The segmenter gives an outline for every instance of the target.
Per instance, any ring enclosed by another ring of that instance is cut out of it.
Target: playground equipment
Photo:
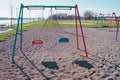
[[[59,41],[61,43],[65,42],[69,42],[69,39],[67,38],[60,38]]]
[[[107,17],[108,19],[110,14],[105,14],[107,15],[103,14],[103,26],[101,27],[105,28],[109,27],[109,23],[105,23],[108,22]]]
[[[118,36],[119,28],[119,21],[116,16],[115,11],[114,13],[113,11],[112,16],[110,20],[110,25],[109,32],[112,30],[110,30],[112,26],[112,21],[114,20],[116,25],[116,42],[118,40]],[[114,18],[115,19],[113,19],[113,18]]]
[[[98,27],[98,22],[100,21],[101,26],[103,26],[103,18],[102,13],[100,13],[96,22],[95,28],[96,27]]]
[[[33,39],[32,44],[43,44],[43,41],[41,40],[34,40]]]
[[[100,20],[100,24],[102,28],[108,27],[105,23],[104,25],[105,15],[101,13],[100,13],[97,20],[95,28],[96,26],[97,28]]]
[[[117,19],[115,11],[114,13],[113,11],[112,16],[110,20],[110,22],[109,33],[111,30],[113,21],[115,21],[116,27],[117,29]]]
[[[60,26],[57,20],[53,20],[53,17],[52,17],[54,13],[53,10],[53,8],[50,8],[49,15],[49,19],[46,19],[44,25],[43,23],[43,27],[49,26],[48,27],[50,26],[47,24],[53,23],[55,25],[52,27],[60,27]]]
[[[34,5],[30,5],[26,6],[22,4],[21,4],[20,8],[19,15],[17,22],[16,33],[14,41],[14,43],[12,55],[12,62],[15,63],[14,57],[15,55],[16,46],[17,42],[18,33],[20,30],[20,47],[21,53],[23,48],[22,47],[23,42],[22,44],[23,40],[23,33],[22,35],[23,31],[23,20],[24,8],[31,10],[37,9],[41,10],[45,10],[46,8],[50,8],[50,9],[54,8],[56,10],[69,10],[73,8],[75,9],[75,19],[76,33],[76,48],[79,49],[79,44],[78,39],[79,41],[78,36],[78,26],[80,26],[81,34],[84,46],[85,54],[86,52],[86,57],[88,57],[87,48],[86,50],[86,45],[85,41],[84,34],[82,27],[80,16],[77,4],[74,6],[48,6]],[[34,40],[33,39],[32,44],[41,44],[45,42],[41,40],[36,39],[38,40]],[[62,38],[58,41],[61,42],[69,42],[69,39],[67,38]]]
[[[119,24],[120,20],[118,19],[117,18],[117,23],[116,34],[116,41],[118,41],[118,36],[119,28]]]

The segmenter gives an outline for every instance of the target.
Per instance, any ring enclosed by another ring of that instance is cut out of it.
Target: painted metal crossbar
[[[75,6],[51,6],[39,5],[31,5],[25,6],[23,5],[24,8],[75,8]]]
[[[36,8],[33,7],[29,8],[26,9],[30,10],[44,10],[46,8]]]

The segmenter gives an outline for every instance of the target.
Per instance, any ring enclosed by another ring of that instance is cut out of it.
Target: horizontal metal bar
[[[75,8],[75,6],[50,6],[38,5],[29,5],[27,6],[22,6],[25,8]]]
[[[73,8],[55,8],[55,10],[71,10]]]
[[[30,10],[44,10],[46,8],[34,8],[36,7],[32,8],[33,7],[29,8],[26,9]]]

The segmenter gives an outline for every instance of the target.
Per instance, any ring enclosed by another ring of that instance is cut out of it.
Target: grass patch
[[[55,28],[59,27],[64,28],[75,28],[75,21],[73,20],[57,20],[59,21],[53,20],[48,20],[47,23],[46,20],[39,20],[41,21],[37,21],[31,22],[23,23],[23,31],[25,31],[29,30],[33,28],[43,28],[43,25],[45,29],[46,28]],[[110,25],[110,21],[104,21],[102,26],[101,21],[98,21],[97,25],[96,24],[97,21],[93,20],[83,20],[81,21],[82,23],[83,28],[103,28],[111,26]],[[14,36],[16,32],[15,30],[16,29],[16,25],[13,25],[13,28],[14,30],[11,31],[6,33],[1,33],[0,36],[0,42],[4,41],[9,37]],[[114,22],[113,20],[112,27],[113,28],[117,27],[116,26],[115,20]],[[46,22],[45,26],[44,24]],[[20,30],[19,33],[20,35]]]
[[[7,39],[7,38],[15,35],[15,30],[12,31],[4,33],[1,33],[0,36],[0,42],[8,40]]]

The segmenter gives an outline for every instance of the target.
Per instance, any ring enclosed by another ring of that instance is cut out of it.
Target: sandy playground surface
[[[81,34],[79,34],[79,44],[80,48],[78,51],[76,48],[76,42],[75,29],[73,28],[68,28],[66,29],[34,29],[27,31],[26,30],[23,34],[23,48],[22,52],[20,51],[19,46],[19,35],[18,38],[17,45],[15,55],[15,64],[12,64],[11,57],[13,46],[14,37],[11,37],[6,41],[0,43],[0,80],[30,80],[28,79],[35,80],[120,80],[120,32],[119,35],[119,39],[117,43],[115,40],[115,32],[114,30],[110,32],[109,32],[107,28],[101,28],[97,29],[93,28],[85,28],[84,31],[88,54],[89,58],[86,58],[82,41]],[[41,39],[43,42],[43,44],[37,45],[32,45],[31,41],[36,39]],[[61,37],[65,37],[69,38],[69,42],[67,43],[59,43],[58,41]]]

